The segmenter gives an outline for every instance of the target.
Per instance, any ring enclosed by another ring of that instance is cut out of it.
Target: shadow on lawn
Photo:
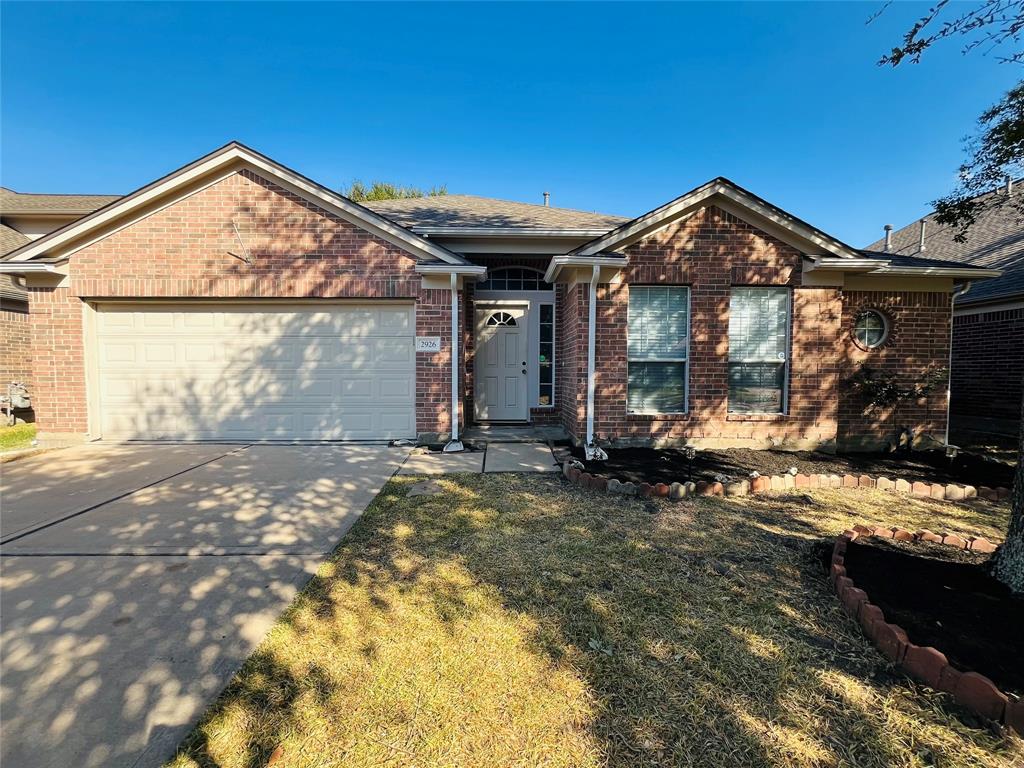
[[[402,479],[387,487],[337,553],[334,573],[315,579],[283,622],[302,635],[310,616],[329,619],[349,610],[332,595],[338,584],[367,590],[369,609],[355,611],[363,656],[373,664],[382,638],[379,615],[408,610],[408,598],[431,610],[453,642],[463,640],[463,627],[480,609],[481,588],[508,614],[530,617],[527,649],[552,671],[566,668],[582,680],[593,698],[587,722],[596,765],[838,765],[855,759],[860,766],[888,766],[915,755],[925,764],[953,757],[965,735],[975,741],[975,752],[999,764],[999,740],[958,726],[958,740],[948,740],[898,712],[908,682],[896,678],[840,612],[820,568],[815,542],[833,531],[779,511],[788,503],[807,505],[803,497],[737,504],[726,500],[673,505],[599,496],[564,486],[557,478],[473,477],[447,478],[447,494],[405,500]],[[277,662],[273,646],[265,646],[228,689],[207,720],[214,720],[228,708],[241,706],[260,723],[243,765],[261,766],[275,746],[303,726],[295,720],[293,687],[321,686],[325,696],[350,683],[325,672],[318,681]],[[218,768],[199,727],[185,751],[205,768]],[[431,764],[415,753],[415,741],[394,747],[394,764]],[[468,579],[437,579],[439,569],[452,566]],[[352,641],[336,631],[326,639],[335,645]],[[882,698],[897,712],[878,715]]]

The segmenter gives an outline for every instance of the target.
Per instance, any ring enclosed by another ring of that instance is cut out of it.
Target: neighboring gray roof
[[[1002,277],[983,280],[973,284],[967,293],[957,299],[957,305],[975,304],[1024,296],[1024,223],[1013,205],[1004,204],[986,210],[968,231],[966,243],[957,243],[953,239],[956,229],[936,222],[933,214],[926,215],[925,250],[919,252],[920,219],[892,233],[892,253],[879,254],[888,258],[898,257],[910,264],[922,264],[927,261],[940,265],[944,263],[957,262],[977,267],[1003,270]],[[868,246],[869,250],[882,252],[885,243],[883,238]],[[1005,196],[1005,192],[994,192],[989,194]]]
[[[985,270],[991,268],[984,265],[958,261],[952,259],[930,258],[863,249],[858,252],[863,256],[886,262],[889,266],[898,267],[908,266],[913,267],[954,267],[966,269]]]
[[[419,198],[367,201],[362,204],[404,226],[416,229],[437,228],[496,228],[562,230],[608,230],[626,221],[625,217],[554,207],[461,194]]]
[[[0,223],[0,256],[12,251],[28,242],[30,238],[14,229]]]
[[[27,302],[27,292],[15,284],[11,275],[0,275],[0,305],[6,306],[8,301]],[[0,257],[28,242],[29,238],[23,234],[7,226],[0,224]]]
[[[51,194],[20,193],[0,186],[0,213],[5,214],[33,213],[38,214],[85,214],[90,213],[116,200],[120,199],[120,195]]]

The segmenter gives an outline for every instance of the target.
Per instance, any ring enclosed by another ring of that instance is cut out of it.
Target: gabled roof
[[[418,198],[366,201],[364,205],[418,232],[436,234],[460,231],[468,229],[479,231],[490,229],[518,231],[558,231],[585,236],[600,234],[626,221],[625,217],[462,194]]]
[[[957,298],[957,306],[1004,300],[1024,298],[1024,222],[1013,204],[1003,204],[986,209],[967,233],[967,243],[958,243],[954,241],[955,229],[936,221],[932,213],[892,233],[892,250],[881,255],[891,258],[898,258],[909,264],[925,262],[969,264],[973,267],[1002,270],[1000,277],[973,284],[968,291]],[[882,251],[886,241],[882,238],[868,246],[872,251]],[[925,250],[920,250],[921,221],[925,222]],[[1004,190],[986,194],[1006,197]]]
[[[0,186],[0,214],[7,215],[27,214],[34,215],[83,215],[94,211],[120,198],[119,195],[65,194],[48,194],[22,193]]]
[[[718,177],[651,211],[623,224],[609,232],[575,249],[571,254],[585,256],[621,249],[676,220],[683,218],[705,206],[714,204],[722,207],[807,253],[826,253],[845,258],[857,258],[857,250],[757,196],[724,177]]]
[[[230,143],[122,198],[118,198],[90,214],[21,247],[7,256],[4,260],[25,261],[39,258],[62,259],[91,242],[89,235],[102,236],[120,221],[129,220],[132,215],[144,215],[148,208],[179,191],[208,179],[215,180],[243,168],[247,168],[336,215],[404,249],[421,262],[438,262],[465,266],[469,264],[464,258],[373,211],[237,142]]]

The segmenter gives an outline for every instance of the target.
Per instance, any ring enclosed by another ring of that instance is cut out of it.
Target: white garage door
[[[414,320],[413,305],[218,305],[111,305],[100,305],[96,316],[98,361],[98,415],[102,437],[119,439],[348,440],[406,438],[415,436]]]

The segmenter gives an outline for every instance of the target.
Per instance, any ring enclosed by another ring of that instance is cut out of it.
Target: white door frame
[[[476,421],[521,421],[526,422],[530,421],[531,396],[529,383],[532,379],[530,372],[535,364],[530,355],[531,343],[530,328],[531,302],[527,299],[482,299],[474,301],[474,417]],[[494,311],[503,307],[521,309],[523,314],[520,326],[524,333],[524,352],[527,374],[524,378],[523,389],[523,415],[521,419],[492,419],[483,414],[481,408],[482,398],[478,395],[481,382],[479,348],[480,332],[487,317]]]

